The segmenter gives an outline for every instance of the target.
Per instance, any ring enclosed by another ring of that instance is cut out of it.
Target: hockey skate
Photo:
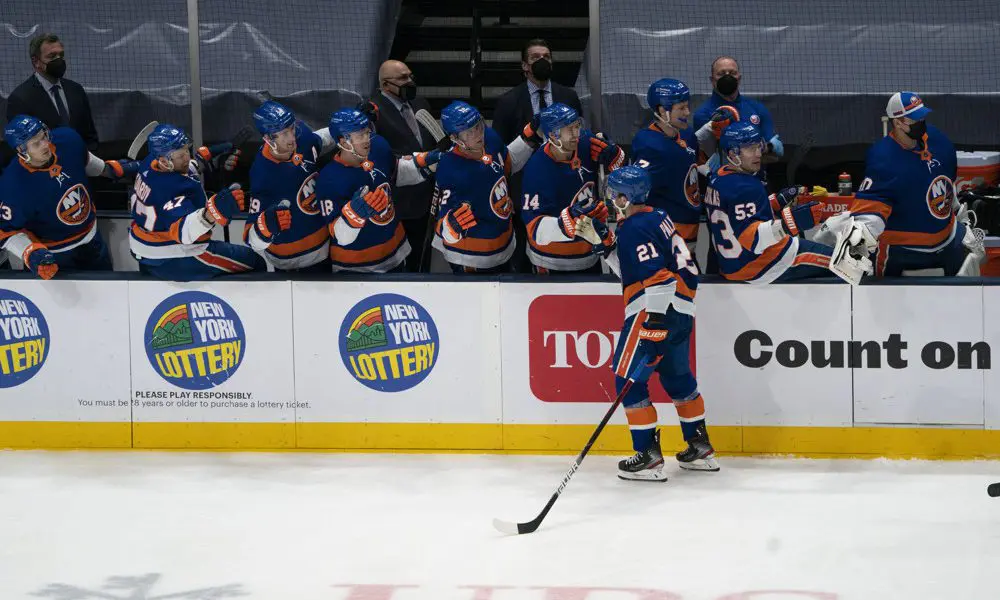
[[[715,472],[720,470],[720,466],[715,459],[714,450],[711,445],[706,430],[700,426],[695,436],[688,441],[688,447],[683,451],[675,454],[681,468],[688,470],[708,471]]]
[[[619,461],[618,468],[618,478],[625,480],[652,481],[667,481],[667,476],[663,471],[664,461],[660,446],[659,429],[654,434],[653,441],[650,447],[644,451],[635,453],[632,457]]]

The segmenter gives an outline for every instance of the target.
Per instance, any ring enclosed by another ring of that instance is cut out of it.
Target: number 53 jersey
[[[775,240],[770,223],[775,217],[766,189],[758,177],[724,167],[711,175],[703,204],[708,214],[708,227],[713,248],[718,257],[720,272],[724,277],[731,280],[758,283],[771,283],[794,263],[798,250],[798,237],[787,236],[780,240]]]

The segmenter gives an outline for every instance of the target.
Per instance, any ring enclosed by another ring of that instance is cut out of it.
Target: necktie
[[[401,112],[411,131],[412,131],[418,142],[422,144],[422,141],[418,123],[417,122],[414,114],[409,104],[404,102],[401,107]]]
[[[546,101],[545,91],[547,91],[543,88],[537,90],[538,98],[539,113],[549,106]]]
[[[61,86],[57,84],[50,89],[55,102],[60,118],[61,125],[65,126],[69,126],[69,116],[67,108],[60,93]]]

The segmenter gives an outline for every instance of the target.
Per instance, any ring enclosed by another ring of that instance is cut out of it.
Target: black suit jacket
[[[400,112],[391,101],[380,92],[373,96],[372,101],[379,107],[379,116],[376,126],[376,132],[387,140],[395,155],[401,156],[434,149],[436,144],[432,134],[418,121],[421,137],[419,141],[413,134]],[[393,191],[393,199],[398,217],[402,219],[416,219],[428,214],[434,185],[433,179],[417,185],[396,187]],[[430,112],[430,107],[426,100],[418,97],[409,103],[414,112],[423,109]]]
[[[525,124],[531,121],[533,115],[532,104],[526,81],[505,92],[497,101],[493,119],[493,128],[501,137],[505,144],[509,144],[520,134]],[[582,116],[582,107],[577,93],[571,88],[564,86],[552,81],[552,98],[554,103],[564,103],[574,109]]]
[[[15,115],[24,114],[40,119],[51,129],[61,126],[59,115],[52,98],[33,74],[13,91],[8,99],[6,111],[6,120],[10,121]],[[71,80],[64,78],[59,81],[65,93],[70,119],[69,126],[78,132],[91,152],[96,151],[99,140],[87,94],[81,85]]]

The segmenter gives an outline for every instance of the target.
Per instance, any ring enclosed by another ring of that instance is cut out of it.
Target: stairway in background
[[[554,62],[553,81],[573,87],[579,72],[589,33],[588,4],[585,0],[558,2],[539,0],[404,0],[390,58],[405,61],[412,71],[419,87],[419,95],[427,99],[436,112],[455,99],[471,100],[490,121],[497,97],[523,80],[520,55],[521,46],[531,38],[544,38],[551,44]],[[470,60],[474,29],[473,6],[478,6],[481,23],[479,30],[481,57],[478,73],[479,88],[474,85]],[[481,101],[474,97],[481,88]]]

